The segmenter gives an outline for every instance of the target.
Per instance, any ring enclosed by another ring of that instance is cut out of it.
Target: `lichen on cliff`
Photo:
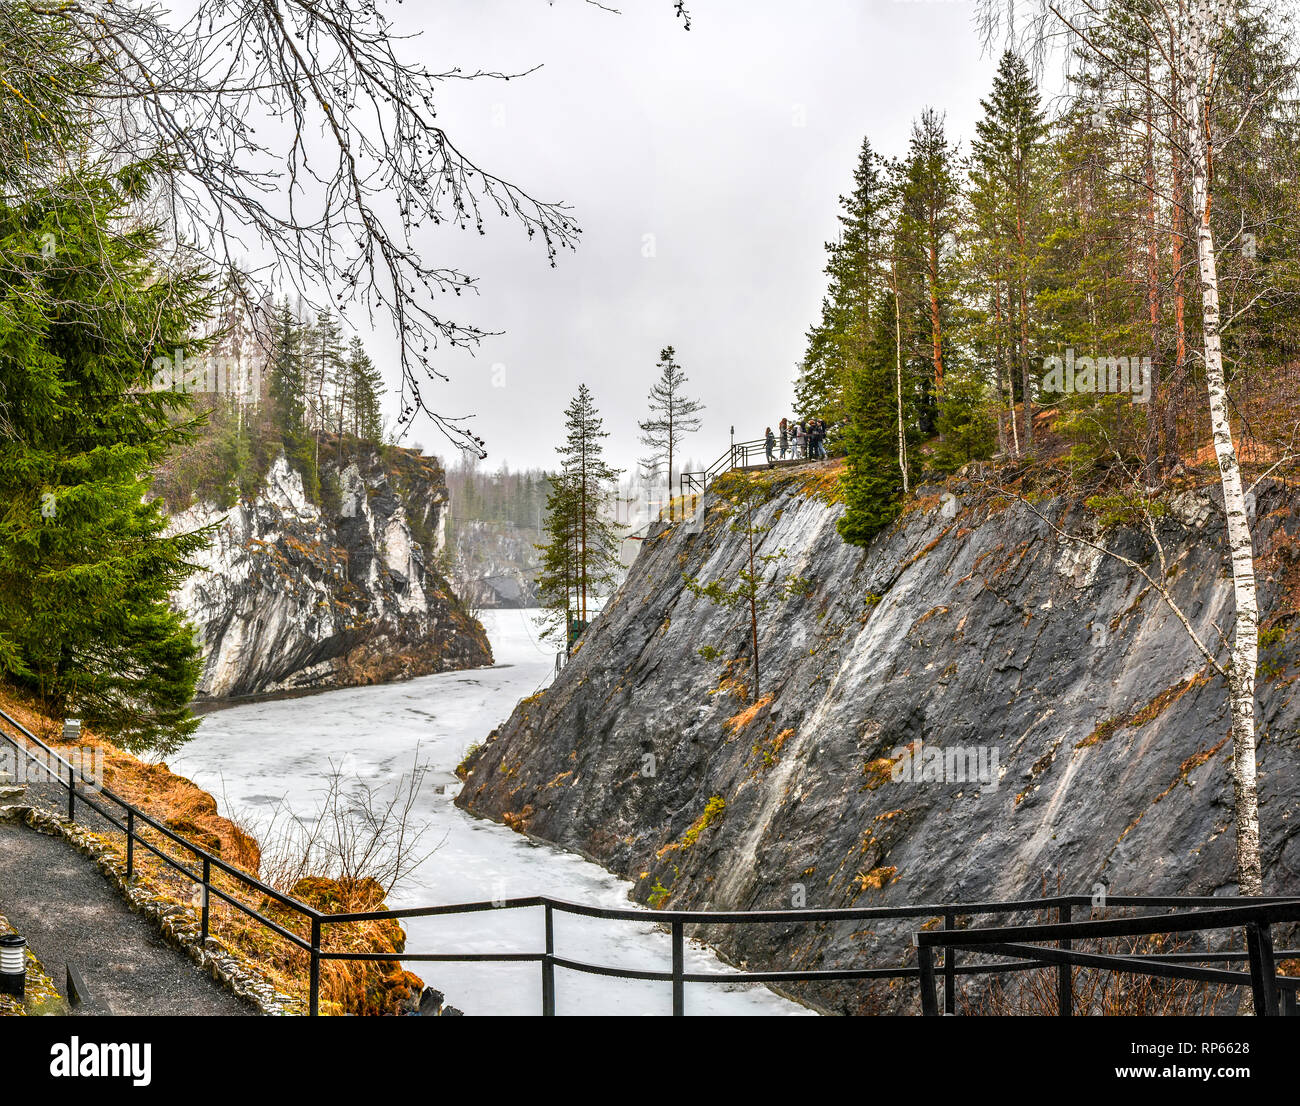
[[[846,906],[865,893],[880,905],[1034,897],[1044,870],[1083,890],[1102,879],[1122,893],[1215,893],[1232,886],[1234,854],[1220,814],[1231,803],[1231,780],[1211,752],[1229,729],[1223,682],[1200,674],[1202,662],[1180,622],[1161,603],[1140,601],[1144,582],[1113,558],[1079,555],[1022,502],[972,477],[916,489],[906,511],[864,549],[846,545],[835,530],[842,508],[781,470],[728,476],[768,486],[756,513],[761,552],[785,550],[783,565],[816,582],[807,594],[792,592],[758,620],[764,704],[747,695],[749,614],[698,601],[683,578],[727,579],[748,563],[745,537],[723,524],[725,481],[705,494],[700,532],[652,531],[616,598],[589,627],[583,647],[540,699],[499,726],[456,802],[493,819],[528,809],[528,834],[583,852],[635,881],[635,897],[680,908],[747,909],[786,904],[808,868],[827,875],[808,896],[808,907]],[[1262,847],[1266,876],[1300,866],[1300,839],[1282,832],[1300,810],[1300,748],[1273,736],[1300,730],[1300,703],[1283,680],[1259,681],[1261,807],[1270,809]],[[1220,519],[1211,496],[1200,496],[1160,519],[1166,555],[1181,567],[1167,582],[1206,641],[1226,624]],[[727,957],[782,969],[830,961],[864,963],[908,945],[908,924],[882,921],[855,935],[837,927],[758,933],[759,927],[722,927],[709,935]],[[918,743],[938,750],[997,750],[997,774],[987,779],[895,779],[895,760]],[[1259,548],[1282,551],[1296,526],[1287,488],[1263,483],[1259,490]],[[884,1001],[839,984],[800,988],[801,997],[827,1009],[851,1009]],[[1034,508],[1072,525],[1091,525],[1088,509],[1040,481]],[[1296,610],[1292,580],[1281,569],[1261,582],[1262,619]],[[1143,531],[1122,526],[1103,537],[1130,558],[1152,557]],[[1295,634],[1265,639],[1268,665],[1294,669]],[[711,799],[724,796],[726,815],[699,822]],[[649,779],[637,770],[648,753],[657,767]]]

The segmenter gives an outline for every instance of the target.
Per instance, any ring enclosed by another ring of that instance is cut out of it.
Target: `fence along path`
[[[166,943],[146,918],[133,912],[92,861],[61,838],[46,835],[18,823],[0,822],[0,907],[62,990],[68,964],[79,970],[93,998],[115,1015],[182,1015],[237,1016],[255,1014],[254,1008],[224,989],[179,950]]]
[[[309,1012],[319,1013],[320,973],[323,961],[392,961],[392,954],[331,950],[326,934],[335,925],[511,909],[538,909],[542,914],[535,948],[484,953],[467,950],[404,951],[403,963],[470,962],[529,962],[539,964],[542,988],[541,1014],[555,1014],[556,967],[614,978],[654,980],[672,984],[672,1014],[684,1015],[687,983],[777,983],[915,980],[923,1013],[957,1012],[956,979],[966,975],[1004,975],[1056,966],[1061,1014],[1074,1014],[1070,988],[1072,967],[1091,967],[1119,973],[1218,983],[1251,990],[1257,1015],[1295,1014],[1298,979],[1277,974],[1278,961],[1300,958],[1300,949],[1274,949],[1272,927],[1300,925],[1300,897],[1266,898],[1110,896],[1107,906],[1153,911],[1146,916],[1072,922],[1072,912],[1091,908],[1091,896],[1071,895],[998,902],[754,911],[684,911],[597,907],[542,897],[327,915],[280,892],[182,838],[108,789],[85,789],[71,764],[62,760],[67,773],[61,782],[71,820],[87,809],[124,834],[129,874],[135,849],[142,848],[203,885],[202,934],[208,936],[210,899],[216,897],[307,953]],[[688,926],[799,924],[908,918],[914,922],[915,963],[907,963],[909,949],[898,948],[893,963],[826,968],[686,973],[684,947]],[[554,943],[554,917],[557,912],[613,921],[661,922],[672,933],[671,965],[658,971],[594,964],[562,955]],[[1193,950],[1173,953],[1105,954],[1070,947],[1075,940],[1244,931],[1246,951]],[[27,755],[60,758],[56,752],[0,709],[0,739]],[[232,893],[232,883],[298,913],[310,938],[289,930]],[[1057,923],[967,928],[972,918],[1006,916],[1011,920],[1055,910]],[[146,829],[190,854],[192,862],[180,862],[140,835]],[[1247,962],[1247,971],[1202,966]],[[1002,955],[998,962],[970,959],[982,954]]]

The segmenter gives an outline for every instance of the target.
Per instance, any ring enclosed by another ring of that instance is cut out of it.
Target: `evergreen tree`
[[[286,300],[275,313],[268,358],[269,393],[274,415],[274,424],[279,433],[287,461],[302,476],[305,493],[310,500],[319,502],[320,486],[314,438],[308,424],[308,367],[307,330],[294,313]]]
[[[321,436],[332,426],[331,407],[343,377],[344,357],[340,327],[336,318],[329,310],[323,310],[308,331],[308,347],[306,381],[307,401],[311,427],[314,437],[313,461],[319,467],[319,448]]]
[[[955,280],[954,263],[954,239],[959,191],[956,175],[956,157],[945,136],[943,116],[928,107],[913,125],[908,152],[899,172],[898,258],[905,273],[922,286],[922,296],[917,297],[919,310],[923,313],[930,372],[923,385],[922,425],[925,432],[933,429],[944,384],[945,359],[950,341],[948,331]]]
[[[384,392],[383,377],[366,352],[359,338],[354,336],[349,343],[345,372],[348,382],[347,392],[352,406],[351,431],[355,437],[373,443],[379,443],[382,437],[382,422],[379,401]]]
[[[971,461],[988,459],[992,454],[996,438],[996,424],[987,381],[981,369],[967,365],[959,365],[949,371],[943,402],[940,407],[938,426],[940,439],[934,450],[935,465],[941,472],[952,472]]]
[[[848,421],[844,434],[846,464],[843,487],[846,509],[837,526],[843,539],[862,546],[896,517],[901,507],[903,476],[899,463],[896,357],[896,327],[892,292],[886,292],[878,301],[873,329],[874,333],[867,355],[854,370],[848,393]],[[913,422],[910,408],[904,411],[905,429]]]
[[[839,196],[841,232],[836,242],[826,242],[828,293],[823,301],[821,322],[808,331],[808,345],[796,389],[796,408],[800,417],[822,417],[836,422],[842,417],[847,383],[855,363],[864,357],[872,334],[872,305],[884,286],[886,219],[892,200],[883,160],[864,137],[854,175],[854,188],[849,196]]]
[[[578,499],[573,485],[562,473],[550,477],[542,544],[536,546],[541,555],[537,579],[538,603],[549,615],[542,637],[563,639],[571,616],[576,607],[575,586],[578,577],[577,558],[577,536],[579,532]]]
[[[163,506],[149,495],[151,471],[192,428],[179,415],[188,399],[174,390],[151,390],[154,359],[202,351],[188,336],[210,307],[201,273],[158,265],[160,234],[131,211],[147,194],[151,167],[136,164],[109,176],[89,165],[79,168],[75,186],[39,192],[21,202],[0,204],[0,315],[11,322],[0,328],[0,490],[0,673],[35,692],[52,714],[75,713],[132,748],[166,750],[176,747],[198,725],[187,709],[201,668],[193,631],[169,605],[168,596],[192,570],[186,560],[204,544],[203,534],[169,535]],[[56,248],[42,252],[51,235]]]
[[[1047,116],[1041,106],[1039,92],[1026,63],[1012,51],[1003,53],[990,96],[980,102],[984,115],[977,123],[970,175],[978,224],[988,247],[986,257],[993,271],[987,275],[999,285],[999,340],[1003,357],[1014,348],[1021,395],[1025,405],[1023,440],[1027,447],[1033,440],[1033,385],[1037,332],[1034,309],[1049,208],[1048,200],[1051,183]],[[951,426],[966,416],[956,414],[947,420]]]
[[[603,440],[608,437],[588,387],[583,383],[566,410],[566,440],[557,450],[561,459],[560,472],[552,478],[552,497],[548,500],[547,541],[541,547],[544,563],[553,577],[558,565],[566,575],[563,588],[553,581],[546,588],[547,606],[558,615],[562,595],[566,614],[585,624],[589,619],[590,603],[611,587],[616,575],[619,538],[613,525],[603,513],[621,470],[610,467],[603,458]]]
[[[650,417],[638,424],[642,433],[639,441],[652,452],[641,463],[646,476],[652,478],[662,472],[667,480],[671,516],[672,489],[676,455],[686,434],[697,432],[702,422],[697,413],[705,408],[703,404],[685,395],[683,390],[687,377],[681,367],[675,363],[675,349],[671,345],[661,350],[658,367],[662,372],[649,393]]]

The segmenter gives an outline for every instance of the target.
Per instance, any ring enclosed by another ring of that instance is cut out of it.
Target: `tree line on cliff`
[[[1290,13],[1247,2],[1164,5],[1151,0],[1037,0],[1008,6],[981,0],[976,8],[987,42],[1019,36],[1019,47],[1005,51],[966,158],[949,143],[941,114],[927,108],[914,126],[906,155],[891,162],[864,141],[851,195],[842,199],[841,236],[827,247],[829,288],[796,384],[801,407],[847,421],[844,538],[863,545],[894,519],[913,479],[999,454],[1019,473],[1040,461],[1068,472],[1070,494],[1139,524],[1163,559],[1158,527],[1171,477],[1212,457],[1222,499],[1234,603],[1232,627],[1203,640],[1159,574],[1024,501],[1061,540],[1089,545],[1140,575],[1181,622],[1203,660],[1227,685],[1233,736],[1232,774],[1238,885],[1246,895],[1262,892],[1255,752],[1255,689],[1260,619],[1243,455],[1263,477],[1292,464],[1300,425],[1295,304],[1300,285],[1300,85]],[[1049,113],[1027,61],[1066,43],[1065,87]],[[1070,448],[1064,458],[1039,440],[1051,427]],[[1055,420],[1036,420],[1035,410],[1051,407]]]
[[[1300,283],[1300,123],[1295,108],[1295,61],[1279,19],[1242,8],[1215,39],[1221,60],[1206,123],[1213,138],[1213,204],[1196,204],[1189,153],[1166,44],[1145,35],[1145,0],[1122,0],[1088,24],[1089,47],[1078,37],[1063,93],[1049,111],[1028,60],[1012,50],[1003,53],[968,151],[960,152],[937,109],[922,110],[903,155],[890,159],[864,139],[849,193],[841,197],[840,233],[826,247],[828,284],[819,319],[810,329],[795,386],[798,411],[847,424],[842,447],[848,458],[846,539],[864,541],[896,515],[904,492],[922,472],[943,473],[991,456],[1032,457],[1045,431],[1039,413],[1050,409],[1072,473],[1086,481],[1121,468],[1154,485],[1203,444],[1206,375],[1196,231],[1207,208],[1217,243],[1218,296],[1231,307],[1215,332],[1247,434],[1284,446],[1294,424],[1268,409],[1279,396],[1295,411],[1297,330],[1293,308]],[[1126,386],[1114,388],[1117,361]]]

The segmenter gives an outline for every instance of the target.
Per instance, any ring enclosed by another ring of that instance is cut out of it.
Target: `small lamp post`
[[[26,963],[26,939],[18,934],[7,934],[0,937],[0,994],[8,994],[21,999],[25,997]]]

